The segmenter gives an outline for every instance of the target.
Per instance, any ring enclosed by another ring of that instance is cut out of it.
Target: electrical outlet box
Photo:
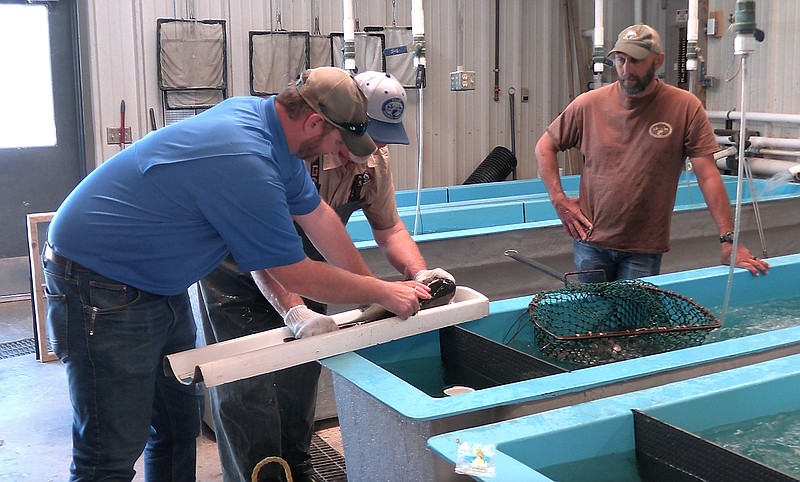
[[[450,91],[460,91],[475,90],[475,71],[458,71],[450,73]]]
[[[121,143],[120,136],[120,127],[107,127],[107,144],[112,145],[116,145]],[[125,127],[125,144],[129,144],[132,143],[132,132],[130,127]]]
[[[717,38],[721,38],[723,36],[722,25],[723,11],[713,11],[709,13],[709,17],[707,21],[706,34],[711,37]]]

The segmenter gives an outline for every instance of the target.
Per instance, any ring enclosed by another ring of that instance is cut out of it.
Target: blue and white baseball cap
[[[402,122],[406,104],[406,93],[402,85],[389,73],[374,71],[365,71],[355,76],[356,81],[368,100],[367,113],[370,120],[367,126],[367,133],[376,143],[385,144],[409,144],[409,140]]]

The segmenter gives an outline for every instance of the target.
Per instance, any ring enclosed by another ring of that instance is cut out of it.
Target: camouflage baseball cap
[[[311,108],[340,130],[344,142],[350,152],[359,156],[366,156],[375,151],[376,146],[370,136],[366,133],[369,120],[367,113],[368,103],[366,97],[351,74],[344,70],[333,67],[321,67],[313,69],[306,70],[296,82],[296,87],[300,95]]]
[[[636,59],[641,60],[645,58],[652,53],[662,53],[663,49],[661,39],[657,31],[648,25],[640,24],[627,27],[619,33],[617,41],[614,47],[608,54],[609,57],[614,53],[619,52],[624,53]]]

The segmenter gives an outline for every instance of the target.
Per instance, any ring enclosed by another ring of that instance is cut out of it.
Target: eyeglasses
[[[324,116],[326,120],[335,126],[339,128],[350,132],[356,135],[361,136],[365,134],[368,126],[369,118],[364,122],[355,124],[339,122],[332,120],[327,113],[324,105],[320,104],[319,109],[320,113]]]

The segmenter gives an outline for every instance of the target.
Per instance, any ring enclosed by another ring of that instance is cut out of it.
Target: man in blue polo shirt
[[[200,425],[198,392],[163,374],[163,356],[194,347],[195,329],[186,289],[207,274],[230,253],[241,268],[259,277],[268,275],[289,290],[322,302],[351,304],[378,303],[405,319],[419,310],[419,298],[429,298],[425,284],[413,281],[390,283],[373,278],[333,210],[322,202],[302,160],[346,149],[368,156],[376,147],[366,133],[367,102],[352,76],[343,70],[327,67],[306,71],[296,85],[272,98],[234,97],[197,116],[155,131],[108,160],[83,180],[60,206],[50,226],[43,259],[48,303],[48,335],[52,350],[65,363],[73,411],[73,458],[70,480],[132,480],[135,460],[145,450],[145,477],[149,482],[195,480],[195,441]],[[331,264],[308,259],[292,221],[300,225]]]

